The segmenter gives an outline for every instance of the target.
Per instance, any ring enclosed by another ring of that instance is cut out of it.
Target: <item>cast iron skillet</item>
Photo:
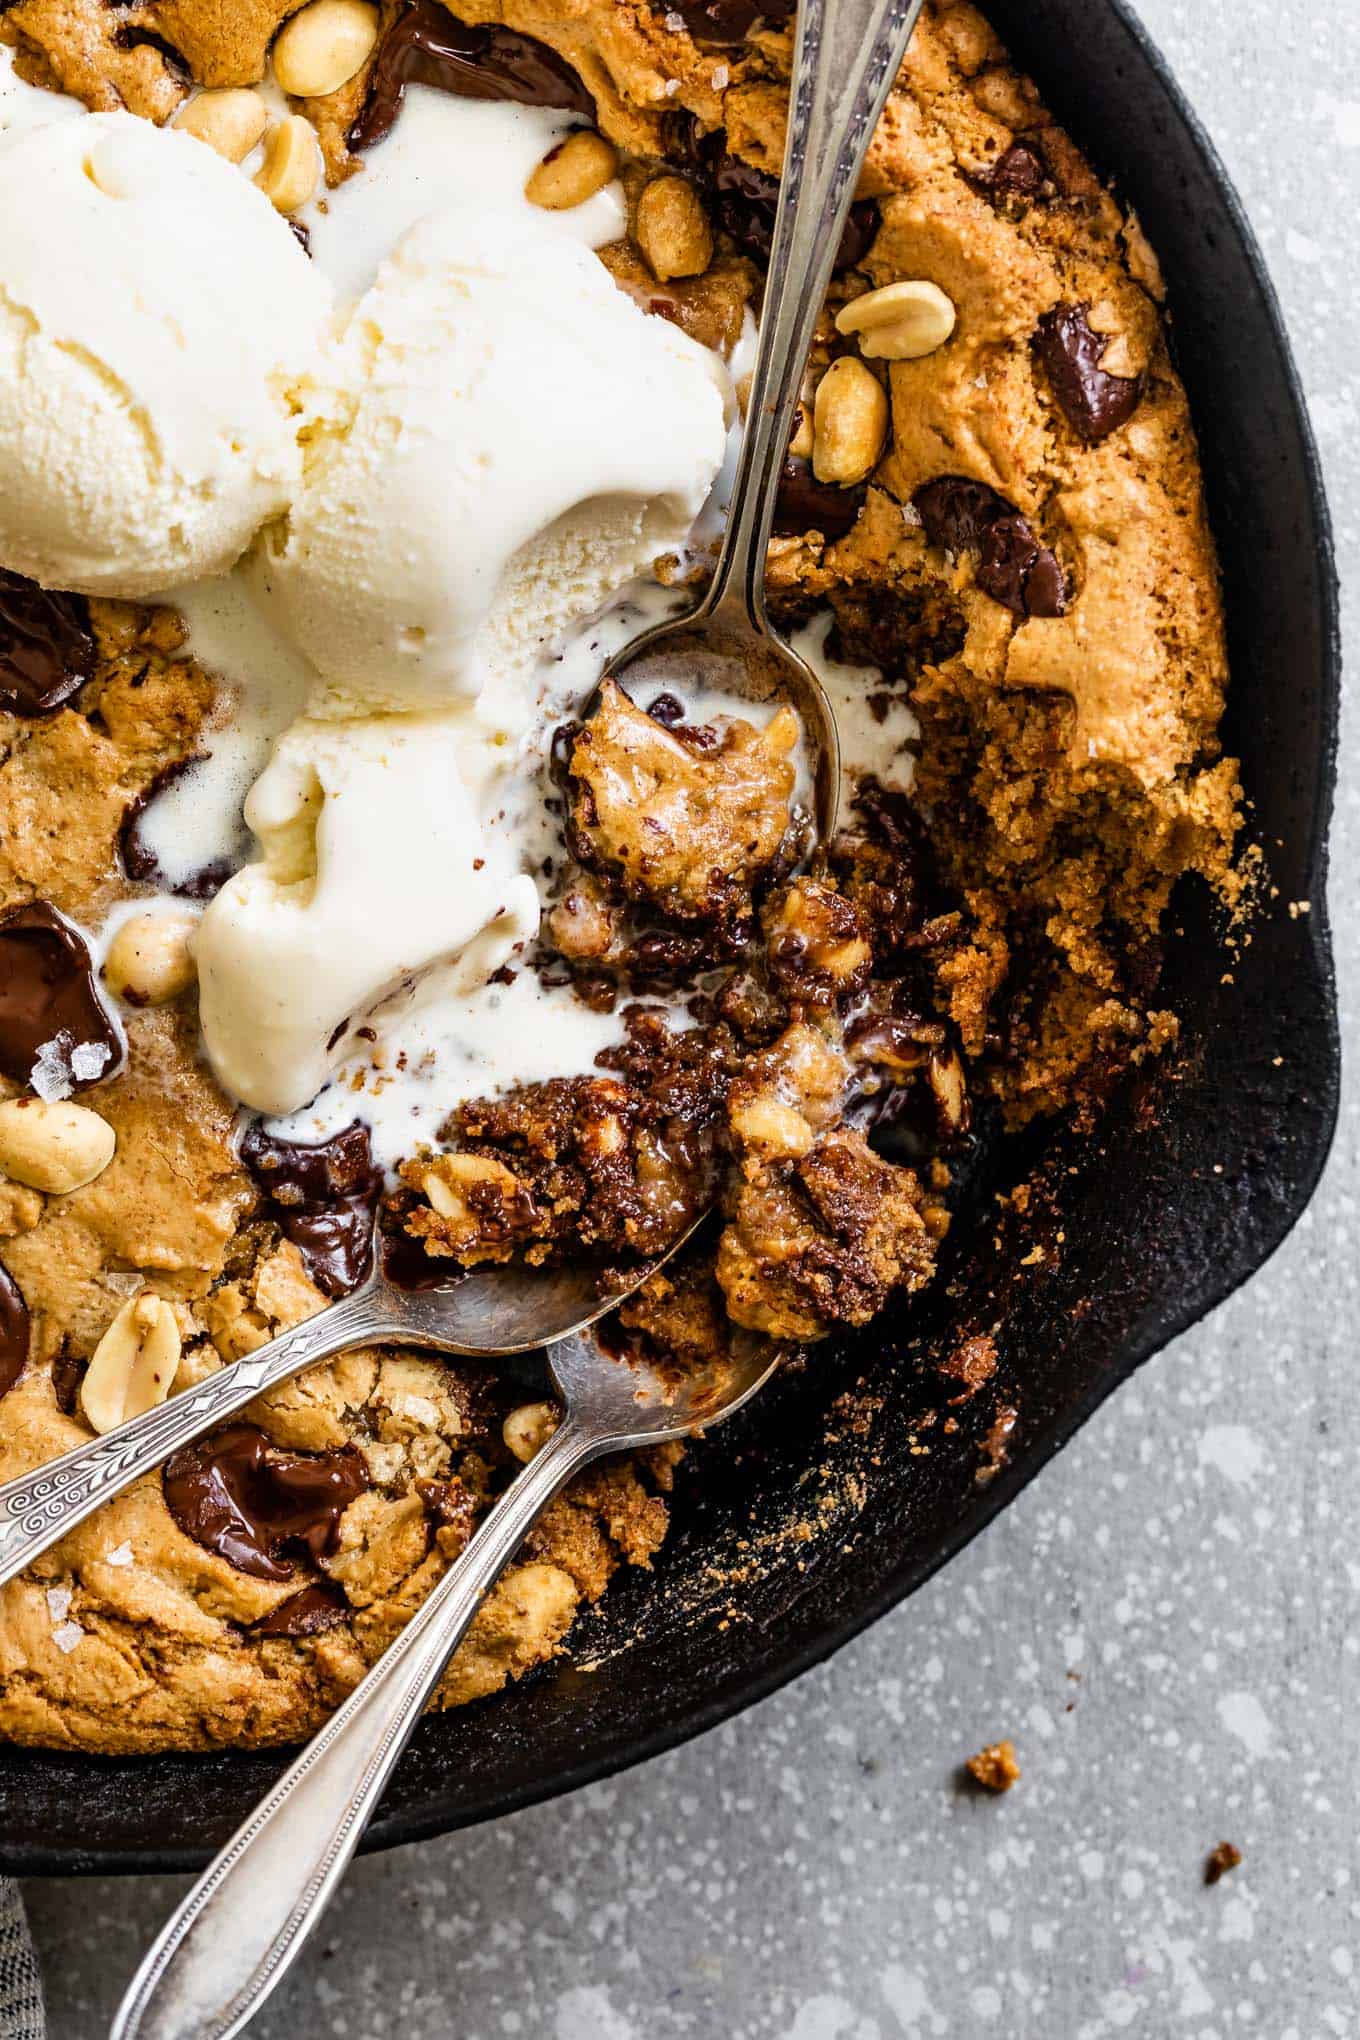
[[[1017,1271],[1035,1233],[992,1247],[993,1226],[959,1224],[951,1286],[843,1356],[787,1380],[693,1458],[678,1487],[674,1531],[653,1575],[621,1578],[582,1626],[577,1664],[421,1727],[366,1842],[380,1848],[500,1813],[629,1765],[712,1726],[816,1663],[918,1586],[1004,1506],[1136,1365],[1216,1305],[1265,1261],[1303,1211],[1326,1158],[1337,1105],[1339,1053],[1324,893],[1325,841],[1337,729],[1339,639],[1329,526],[1319,471],[1272,288],[1225,174],[1154,49],[1119,0],[989,0],[992,17],[1068,127],[1137,206],[1171,282],[1177,352],[1197,419],[1226,580],[1235,683],[1226,742],[1239,755],[1277,893],[1225,983],[1221,932],[1205,899],[1187,888],[1167,960],[1167,997],[1185,1019],[1184,1051],[1173,1066],[1125,1092],[1095,1140],[1053,1130],[994,1156],[979,1197],[1022,1177],[1035,1182],[1049,1265]],[[0,1867],[19,1873],[199,1868],[222,1842],[280,1768],[268,1754],[106,1761],[0,1748]],[[998,1385],[951,1413],[933,1363],[1000,1317],[1004,1366]],[[1007,1462],[986,1485],[984,1441],[1002,1403],[1018,1409]],[[942,1416],[917,1436],[929,1454],[913,1456],[909,1434],[931,1408]]]

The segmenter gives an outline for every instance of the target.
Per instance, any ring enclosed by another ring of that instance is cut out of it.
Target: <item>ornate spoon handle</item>
[[[214,1425],[229,1418],[261,1393],[318,1360],[385,1334],[390,1316],[381,1285],[371,1284],[289,1330],[253,1354],[221,1369],[198,1387],[171,1397],[166,1403],[0,1487],[0,1586],[9,1581],[98,1507]]]
[[[799,384],[865,154],[910,40],[924,0],[800,0],[786,152],[744,434],[722,548],[711,586],[698,615],[714,615],[729,604],[763,628],[765,556]]]
[[[576,1470],[618,1441],[570,1417],[497,1503],[463,1553],[388,1650],[240,1828],[175,1914],[143,1963],[119,2010],[109,2040],[224,2040],[242,2030],[290,1967],[338,1884],[437,1681],[483,1599],[543,1509]]]

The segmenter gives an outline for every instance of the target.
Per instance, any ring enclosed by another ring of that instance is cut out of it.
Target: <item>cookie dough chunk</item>
[[[790,827],[798,722],[790,708],[780,708],[762,730],[739,718],[701,729],[671,728],[636,706],[614,682],[606,682],[597,711],[577,735],[570,754],[571,836],[579,861],[601,869],[630,900],[643,901],[666,918],[728,924],[750,908],[752,887],[773,865]]]

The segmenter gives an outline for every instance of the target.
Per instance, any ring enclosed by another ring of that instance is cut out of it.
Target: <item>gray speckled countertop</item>
[[[622,1778],[498,1823],[360,1863],[297,1972],[253,2028],[263,2040],[501,2040],[1040,2040],[1360,2037],[1360,1708],[1360,1559],[1353,1557],[1360,1406],[1355,1390],[1360,1115],[1351,1083],[1330,1174],[1311,1212],[1267,1270],[1210,1321],[1145,1368],[996,1524],[938,1579],[825,1667],[713,1734]],[[1360,634],[1360,346],[1360,0],[1138,0],[1236,176],[1280,286],[1329,474],[1352,634]],[[53,2040],[95,2040],[181,1880],[32,1882],[25,1892],[45,1967]],[[951,1777],[961,1757],[1001,1733],[1017,1740],[1024,1781],[1000,1802],[958,1797]],[[1360,869],[1360,796],[1342,772],[1332,895],[1339,907]],[[1344,1008],[1357,1012],[1360,936],[1343,912],[1338,944]],[[1223,1837],[1243,1848],[1243,1865],[1211,1891],[1201,1883],[1205,1853]]]

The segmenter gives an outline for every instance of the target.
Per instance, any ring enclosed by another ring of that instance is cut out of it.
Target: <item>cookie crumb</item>
[[[1216,1885],[1224,1875],[1237,1867],[1242,1862],[1242,1851],[1231,1842],[1221,1840],[1206,1858],[1203,1881],[1206,1886]]]
[[[1013,1743],[1009,1738],[985,1747],[967,1760],[964,1768],[969,1776],[979,1788],[994,1794],[1008,1792],[1022,1775]]]

